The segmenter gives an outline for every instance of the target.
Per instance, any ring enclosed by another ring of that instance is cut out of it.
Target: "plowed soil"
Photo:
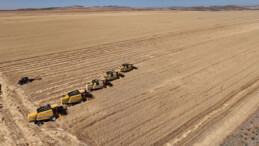
[[[211,12],[150,11],[142,12],[136,12],[62,13],[32,13],[23,13],[0,12],[0,83],[3,91],[0,97],[0,145],[112,145],[218,145],[259,108],[259,11]],[[96,78],[100,78],[102,73],[118,67],[125,62],[132,63],[140,69],[126,73],[124,78],[112,82],[113,86],[109,88],[92,92],[93,98],[84,103],[68,108],[68,115],[61,117],[54,122],[47,122],[39,127],[27,121],[27,115],[43,105],[59,103],[61,96],[75,89],[84,89],[86,82]],[[18,86],[17,82],[22,76],[41,77],[41,81],[34,81],[23,86]]]

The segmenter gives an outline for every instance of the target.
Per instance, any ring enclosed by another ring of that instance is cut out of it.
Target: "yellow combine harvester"
[[[82,103],[86,101],[88,99],[85,97],[89,96],[89,93],[85,90],[75,90],[73,91],[68,93],[68,94],[61,98],[61,104],[68,104],[66,105],[71,106],[76,103]]]
[[[139,69],[132,64],[127,63],[123,63],[125,64],[121,64],[123,65],[119,67],[118,71],[121,72],[127,72],[132,70]]]
[[[110,71],[106,72],[106,73],[103,77],[105,80],[110,81],[117,79],[121,79],[119,78],[124,77],[124,75],[117,71],[111,70],[113,71]]]
[[[96,80],[92,80],[92,82],[87,83],[86,88],[88,91],[93,91],[93,90],[106,88],[110,85],[112,84],[110,83],[106,80],[100,79],[94,79]]]
[[[64,106],[60,106],[57,104],[50,105],[48,104],[46,105],[41,107],[37,109],[37,112],[30,113],[28,116],[28,120],[29,122],[33,122],[39,126],[40,126],[46,121],[54,121],[59,117],[66,114],[66,110],[62,107]]]

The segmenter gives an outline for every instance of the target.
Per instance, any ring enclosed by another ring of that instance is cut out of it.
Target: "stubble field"
[[[259,108],[259,11],[198,12],[168,11],[96,12],[86,13],[80,12],[48,13],[31,11],[18,13],[12,12],[0,12],[0,83],[3,89],[3,93],[0,98],[0,144],[7,145],[55,145],[176,145],[218,145]],[[35,111],[37,107],[47,104],[59,103],[61,96],[75,89],[84,89],[87,82],[100,77],[102,73],[118,67],[125,62],[132,63],[140,69],[126,73],[124,78],[114,81],[111,88],[92,92],[94,98],[84,103],[68,108],[68,115],[60,118],[55,122],[46,122],[43,126],[39,127],[27,121],[28,113]],[[42,80],[33,82],[23,86],[18,86],[17,82],[21,76],[35,77],[40,76]]]

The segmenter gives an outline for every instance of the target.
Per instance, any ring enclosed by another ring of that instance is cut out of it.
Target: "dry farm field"
[[[259,107],[259,11],[196,12],[192,11],[133,11],[111,12],[63,12],[25,11],[18,12],[6,11],[0,13],[0,82],[3,92],[0,98],[0,145],[108,145],[112,146],[119,145],[169,145],[218,145],[256,111]],[[126,73],[124,78],[112,82],[113,86],[109,88],[92,92],[94,98],[83,103],[68,108],[68,115],[62,117],[53,122],[47,122],[39,127],[27,121],[27,115],[43,105],[59,103],[61,96],[75,89],[84,89],[87,82],[100,77],[102,73],[118,67],[125,62],[133,63],[139,70]],[[35,77],[39,76],[43,79],[19,87],[16,82],[23,76]]]

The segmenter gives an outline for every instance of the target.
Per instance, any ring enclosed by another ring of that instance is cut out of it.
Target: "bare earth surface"
[[[258,109],[259,103],[259,11],[197,12],[164,11],[136,12],[62,13],[35,13],[12,13],[6,12],[0,13],[0,83],[3,87],[3,93],[0,97],[0,145],[13,145],[17,144],[42,145],[144,145],[218,145]],[[92,92],[94,98],[82,104],[68,108],[68,115],[60,118],[55,122],[48,122],[40,127],[27,123],[27,114],[36,110],[37,107],[47,104],[59,103],[61,96],[72,90],[84,88],[86,82],[99,77],[103,73],[111,69],[115,69],[124,62],[131,62],[140,69],[125,74],[125,78],[113,82],[113,87],[107,89]],[[23,86],[18,86],[17,82],[21,76],[42,77],[42,81],[35,81]]]

